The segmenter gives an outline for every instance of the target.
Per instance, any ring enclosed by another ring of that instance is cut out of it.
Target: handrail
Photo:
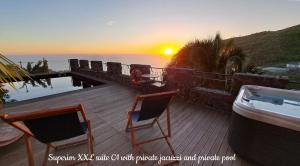
[[[208,72],[197,70],[195,70],[195,73],[200,73],[198,72],[205,74],[211,74],[225,76],[232,76],[232,74],[225,74],[214,72]],[[152,66],[149,68],[155,69],[159,69],[163,70],[169,68],[167,67],[156,67]],[[130,66],[130,64],[122,63],[120,64],[123,66],[131,67]],[[107,64],[107,62],[102,62],[103,64]]]
[[[300,82],[294,81],[289,81],[289,83],[296,84],[300,84]]]
[[[159,67],[152,67],[151,65],[151,68],[156,69],[162,69],[162,70],[167,68]]]
[[[206,72],[198,70],[195,70],[193,75],[196,77],[200,77],[207,80],[217,81],[224,82],[230,82],[230,79],[228,78],[232,77],[232,74],[226,74],[211,72]],[[151,72],[155,72],[161,74],[168,68],[166,67],[153,67],[151,66],[150,68]],[[122,63],[121,64],[122,66],[126,66],[128,68],[126,69],[122,69],[123,73],[128,75],[130,73],[126,70],[129,69],[130,69],[130,64]],[[210,75],[214,77],[219,76],[223,77],[225,79],[211,78],[207,75]],[[103,62],[102,60],[102,62],[106,67],[108,62]],[[158,72],[157,70],[162,70]],[[119,63],[121,62],[116,62]],[[202,76],[199,76],[200,75]]]
[[[296,90],[294,89],[299,90],[300,90],[300,82],[296,81],[292,81],[290,79],[287,86],[287,89],[291,89]]]
[[[231,80],[232,79],[225,80],[227,79],[217,79],[204,77],[200,77],[203,79],[215,81],[224,82],[228,81],[229,83]],[[196,77],[197,77],[197,76],[196,75]]]
[[[214,72],[206,72],[198,70],[195,70],[195,73],[200,73],[198,72],[205,74],[211,74],[223,76],[232,76],[232,74],[225,74]]]

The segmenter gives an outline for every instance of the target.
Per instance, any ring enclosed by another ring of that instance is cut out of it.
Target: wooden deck
[[[105,154],[109,156],[114,153],[122,155],[133,153],[130,142],[130,136],[125,130],[127,119],[127,112],[131,107],[137,93],[133,90],[113,83],[112,85],[89,89],[70,94],[64,95],[24,104],[13,107],[5,108],[4,111],[9,112],[31,111],[48,108],[58,107],[82,103],[86,110],[88,117],[91,121],[95,140],[95,154],[99,156]],[[211,110],[198,105],[177,100],[171,106],[171,119],[172,133],[171,142],[177,154],[183,155],[212,156],[210,155],[225,156],[231,156],[234,154],[227,142],[227,137],[230,118],[230,115],[221,111]],[[23,165],[27,164],[26,152],[24,138],[15,143],[0,149],[0,165]],[[143,151],[147,154],[164,155],[170,155],[171,153],[163,140],[142,146]],[[35,155],[36,165],[40,165],[45,151],[45,145],[33,139],[33,150]],[[86,153],[86,145],[79,146],[54,152],[53,155],[77,155],[77,153]],[[159,134],[158,127],[154,126],[153,128],[137,132],[138,141]],[[134,161],[94,161],[91,165],[136,165]],[[198,164],[197,161],[180,161],[179,165],[222,165],[221,161],[202,161]],[[234,161],[225,161],[223,165],[251,165],[251,164],[237,156]],[[147,161],[142,165],[154,165],[157,161]],[[70,164],[70,162],[59,162],[59,165]],[[53,160],[47,165],[57,165]],[[164,115],[160,119],[164,122]]]

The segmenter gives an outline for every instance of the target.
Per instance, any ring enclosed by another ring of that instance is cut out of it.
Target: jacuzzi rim
[[[283,115],[281,114],[271,113],[261,109],[257,109],[249,107],[248,107],[240,102],[241,98],[241,92],[246,89],[244,88],[251,87],[256,87],[270,89],[270,88],[270,87],[266,87],[251,85],[245,85],[241,87],[240,92],[235,101],[233,104],[233,111],[244,117],[273,125],[290,129],[298,131],[300,131],[300,118],[295,118],[297,117]],[[274,89],[275,88],[271,88],[272,89]]]

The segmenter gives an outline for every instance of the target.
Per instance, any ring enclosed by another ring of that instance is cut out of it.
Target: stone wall
[[[208,86],[197,83],[198,80],[195,76],[195,71],[191,69],[183,68],[165,68],[166,74],[163,79],[166,84],[166,90],[180,89],[180,95],[186,99],[200,103],[219,110],[224,110],[228,112],[232,112],[232,105],[236,96],[238,93],[241,86],[247,84],[273,87],[278,88],[285,88],[289,80],[286,78],[270,76],[250,74],[246,73],[235,73],[229,81],[231,82],[231,87],[227,89],[228,88],[219,89],[215,87],[215,84],[208,82]],[[82,74],[94,77],[121,83],[122,84],[128,86],[132,86],[131,80],[129,75],[122,75],[122,64],[115,62],[107,62],[107,71],[103,71],[102,61],[91,61],[91,70],[88,64],[89,64],[87,60],[80,60],[78,66],[78,60],[74,59],[69,60],[72,71],[79,72]],[[151,65],[130,64],[130,70],[137,68],[137,69],[142,70],[143,73],[151,73]],[[201,78],[201,75],[196,76]]]
[[[271,87],[278,88],[285,88],[289,81],[288,78],[284,77],[280,77],[261,75],[245,73],[235,73],[232,78],[231,86],[231,90],[230,91],[233,96],[236,96],[239,92],[240,89],[242,85],[255,85]]]
[[[183,96],[188,97],[188,96],[193,85],[193,74],[194,70],[185,68],[166,68],[166,74],[164,79],[166,82],[167,89],[173,90],[176,89],[180,89],[180,95]]]
[[[235,99],[235,96],[231,95],[229,92],[217,90],[218,89],[213,89],[198,87],[195,88],[194,87],[190,94],[190,99],[195,102],[200,103],[203,105],[222,111],[229,112],[233,111],[232,110],[232,105]]]

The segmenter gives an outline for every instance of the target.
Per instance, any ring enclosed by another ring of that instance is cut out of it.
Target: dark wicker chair
[[[144,94],[147,93],[151,92],[152,88],[152,83],[155,83],[155,80],[148,79],[142,78],[143,73],[144,74],[148,74],[140,70],[135,68],[130,71],[130,75],[131,81],[133,87],[138,90],[142,93]]]

